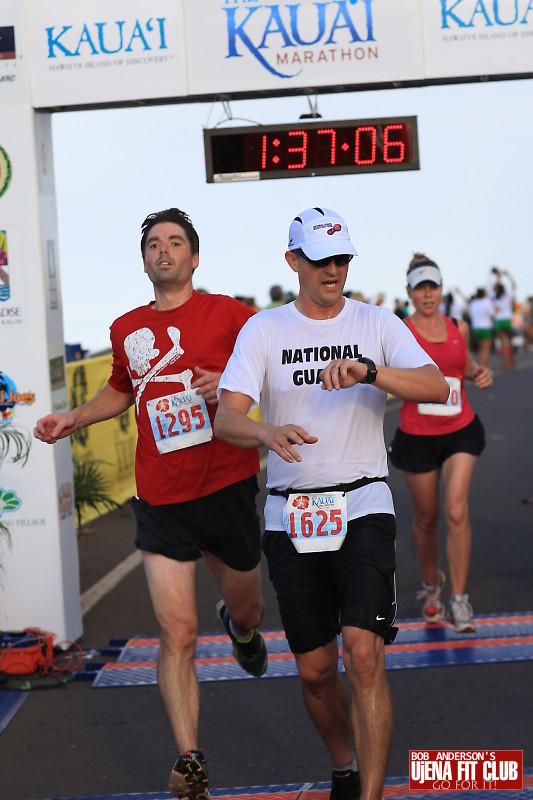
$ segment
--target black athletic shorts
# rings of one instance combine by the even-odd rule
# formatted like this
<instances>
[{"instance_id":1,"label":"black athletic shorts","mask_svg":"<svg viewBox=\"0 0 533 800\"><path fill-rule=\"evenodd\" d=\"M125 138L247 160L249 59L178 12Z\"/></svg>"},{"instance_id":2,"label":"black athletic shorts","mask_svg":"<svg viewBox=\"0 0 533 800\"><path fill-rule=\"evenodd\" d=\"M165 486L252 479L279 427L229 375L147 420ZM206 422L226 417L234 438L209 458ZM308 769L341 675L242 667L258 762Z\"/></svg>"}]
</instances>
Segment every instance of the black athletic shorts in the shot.
<instances>
[{"instance_id":1,"label":"black athletic shorts","mask_svg":"<svg viewBox=\"0 0 533 800\"><path fill-rule=\"evenodd\" d=\"M467 453L478 457L485 448L485 434L483 425L476 415L470 424L457 431L449 434L433 436L407 434L398 428L391 444L388 449L390 460L395 467L404 471L416 473L428 472L441 467L448 458L456 453Z\"/></svg>"},{"instance_id":2,"label":"black athletic shorts","mask_svg":"<svg viewBox=\"0 0 533 800\"><path fill-rule=\"evenodd\" d=\"M395 547L396 527L394 515L389 514L372 514L348 522L348 533L340 549L332 552L298 553L285 531L265 531L263 538L263 550L267 558L270 578L275 588L282 621L291 652L304 653L326 645L340 633L342 626L351 626L372 631L389 643L393 641L397 631L393 626L396 613L395 568Z\"/></svg>"},{"instance_id":3,"label":"black athletic shorts","mask_svg":"<svg viewBox=\"0 0 533 800\"><path fill-rule=\"evenodd\" d=\"M242 571L248 571L256 567L261 558L261 534L255 499L258 491L257 479L255 475L201 498L176 504L152 505L140 498L134 497L131 502L137 521L136 547L143 551L160 554L179 561L192 561L201 558L203 550L208 550L229 567Z\"/></svg>"}]
</instances>

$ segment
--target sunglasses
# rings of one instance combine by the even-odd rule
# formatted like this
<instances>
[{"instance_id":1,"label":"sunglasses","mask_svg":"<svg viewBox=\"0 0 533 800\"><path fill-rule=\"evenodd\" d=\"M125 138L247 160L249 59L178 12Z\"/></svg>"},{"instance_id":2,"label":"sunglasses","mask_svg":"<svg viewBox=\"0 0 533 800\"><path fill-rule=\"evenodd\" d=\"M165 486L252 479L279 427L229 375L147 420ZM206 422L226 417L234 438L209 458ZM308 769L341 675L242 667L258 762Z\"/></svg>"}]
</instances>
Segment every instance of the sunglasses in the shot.
<instances>
[{"instance_id":1,"label":"sunglasses","mask_svg":"<svg viewBox=\"0 0 533 800\"><path fill-rule=\"evenodd\" d=\"M330 263L332 259L337 267L345 266L349 264L353 257L353 254L343 254L331 256L316 260L312 260L306 256L302 249L296 249L294 252L301 256L313 266L315 267L322 268L327 267Z\"/></svg>"}]
</instances>

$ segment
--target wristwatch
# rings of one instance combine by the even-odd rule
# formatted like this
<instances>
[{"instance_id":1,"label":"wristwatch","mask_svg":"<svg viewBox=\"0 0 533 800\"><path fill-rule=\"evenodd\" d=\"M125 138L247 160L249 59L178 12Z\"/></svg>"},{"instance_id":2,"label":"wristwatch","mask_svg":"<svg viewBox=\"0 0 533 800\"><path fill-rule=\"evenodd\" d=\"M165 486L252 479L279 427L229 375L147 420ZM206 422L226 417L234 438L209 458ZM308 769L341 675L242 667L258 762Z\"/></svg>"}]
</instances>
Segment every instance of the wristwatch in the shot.
<instances>
[{"instance_id":1,"label":"wristwatch","mask_svg":"<svg viewBox=\"0 0 533 800\"><path fill-rule=\"evenodd\" d=\"M361 357L356 360L367 365L367 373L366 378L361 382L367 384L371 384L375 382L377 375L377 371L375 363L370 359L365 357Z\"/></svg>"}]
</instances>

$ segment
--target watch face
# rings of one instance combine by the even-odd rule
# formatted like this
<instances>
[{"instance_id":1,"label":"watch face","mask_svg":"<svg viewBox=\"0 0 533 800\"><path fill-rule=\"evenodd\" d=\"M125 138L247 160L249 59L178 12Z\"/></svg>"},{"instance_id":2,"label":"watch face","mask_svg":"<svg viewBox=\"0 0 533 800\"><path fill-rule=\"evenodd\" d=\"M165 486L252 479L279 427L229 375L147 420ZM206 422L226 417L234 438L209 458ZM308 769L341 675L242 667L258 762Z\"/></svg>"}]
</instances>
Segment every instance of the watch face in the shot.
<instances>
[{"instance_id":1,"label":"watch face","mask_svg":"<svg viewBox=\"0 0 533 800\"><path fill-rule=\"evenodd\" d=\"M367 374L364 383L370 384L375 382L377 375L377 371L375 363L370 359L365 357L361 357L358 361L365 363L367 367Z\"/></svg>"}]
</instances>

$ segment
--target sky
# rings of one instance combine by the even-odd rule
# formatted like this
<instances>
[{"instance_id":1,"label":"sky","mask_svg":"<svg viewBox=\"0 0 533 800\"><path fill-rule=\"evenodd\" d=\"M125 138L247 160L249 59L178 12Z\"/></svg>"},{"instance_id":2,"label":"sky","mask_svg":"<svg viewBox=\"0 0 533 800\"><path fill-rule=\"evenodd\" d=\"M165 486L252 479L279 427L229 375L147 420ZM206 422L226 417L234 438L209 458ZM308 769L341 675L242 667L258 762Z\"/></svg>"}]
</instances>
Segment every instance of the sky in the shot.
<instances>
[{"instance_id":1,"label":"sky","mask_svg":"<svg viewBox=\"0 0 533 800\"><path fill-rule=\"evenodd\" d=\"M307 96L231 101L229 122L221 102L56 113L52 123L65 342L79 343L93 354L109 347L109 326L117 316L154 298L151 285L144 271L139 247L141 222L150 213L175 205L188 213L200 236L200 262L194 286L221 294L252 296L260 307L269 303L269 287L276 283L297 294L297 279L284 260L289 223L303 209L320 205L337 211L347 223L359 255L351 263L345 288L374 301L381 292L391 308L396 297L405 298L405 274L413 251L421 251L437 262L444 276L444 292L460 290L466 297L487 283L492 265L508 270L516 282L518 301L533 294L533 259L531 253L533 79L318 95L317 108L324 121L415 115L418 119L420 170L211 184L206 183L203 129L224 125L292 123L311 110Z\"/></svg>"}]
</instances>

